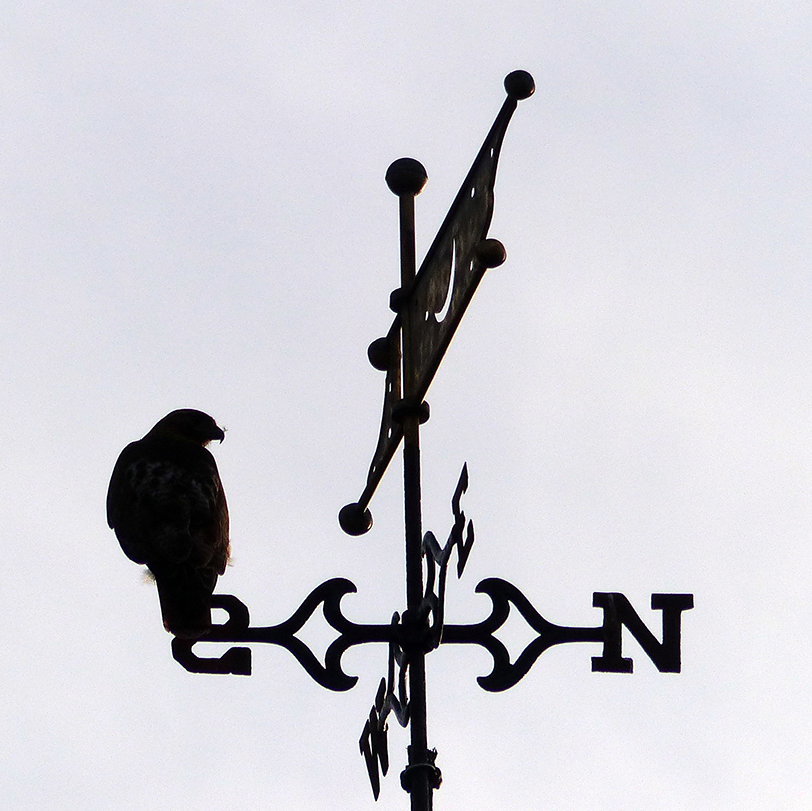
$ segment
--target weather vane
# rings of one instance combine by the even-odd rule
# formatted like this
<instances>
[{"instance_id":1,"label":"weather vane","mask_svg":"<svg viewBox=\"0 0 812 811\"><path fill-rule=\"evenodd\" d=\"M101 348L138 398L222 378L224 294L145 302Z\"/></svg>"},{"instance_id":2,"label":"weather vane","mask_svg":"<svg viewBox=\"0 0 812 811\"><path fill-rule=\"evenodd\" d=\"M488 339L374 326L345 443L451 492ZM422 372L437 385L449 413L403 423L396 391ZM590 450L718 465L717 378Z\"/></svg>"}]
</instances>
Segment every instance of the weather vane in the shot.
<instances>
[{"instance_id":1,"label":"weather vane","mask_svg":"<svg viewBox=\"0 0 812 811\"><path fill-rule=\"evenodd\" d=\"M534 79L526 71L513 71L504 81L507 97L421 265L416 270L414 201L428 179L422 164L411 158L397 159L386 172L386 183L399 200L401 283L389 300L395 316L388 334L370 344L369 362L386 375L381 428L366 483L359 499L339 512L340 526L349 535L362 535L373 526L369 503L399 445L403 443L407 607L383 624L357 624L342 614L342 598L358 590L350 580L336 577L317 586L288 620L268 627L251 626L248 608L233 595L213 595L212 606L224 609L229 618L198 639L177 636L171 644L175 659L191 672L251 675L251 648L233 646L217 658L200 656L192 647L206 643L270 643L287 648L316 682L333 691L352 689L358 679L342 670L342 655L351 646L380 642L388 646L388 665L363 728L359 743L376 800L389 765L387 726L390 714L411 733L407 764L401 775L401 785L410 794L412 811L429 811L441 778L434 749L428 748L425 657L442 644L480 645L492 655L492 672L477 679L483 690L506 691L523 678L544 651L556 645L580 641L602 645L601 655L592 657L592 671L632 673L632 660L622 654L622 630L625 625L660 672L680 672L681 614L694 606L692 594L651 594L651 608L663 612L661 641L648 629L624 594L595 592L592 605L603 612L602 623L591 627L562 627L546 620L515 585L497 578L485 578L475 589L491 598L491 614L476 624L457 625L445 623L445 598L448 567L455 550L457 577L461 577L474 541L474 528L460 504L468 485L468 467L464 465L451 501L454 522L443 546L432 532L422 532L419 426L429 418L426 394L463 315L487 269L501 265L507 256L501 242L487 237L493 211L495 175L504 134L518 103L534 93ZM514 661L495 635L515 608L537 635ZM338 635L326 650L323 663L297 635L318 608ZM212 429L212 438L222 438Z\"/></svg>"}]
</instances>

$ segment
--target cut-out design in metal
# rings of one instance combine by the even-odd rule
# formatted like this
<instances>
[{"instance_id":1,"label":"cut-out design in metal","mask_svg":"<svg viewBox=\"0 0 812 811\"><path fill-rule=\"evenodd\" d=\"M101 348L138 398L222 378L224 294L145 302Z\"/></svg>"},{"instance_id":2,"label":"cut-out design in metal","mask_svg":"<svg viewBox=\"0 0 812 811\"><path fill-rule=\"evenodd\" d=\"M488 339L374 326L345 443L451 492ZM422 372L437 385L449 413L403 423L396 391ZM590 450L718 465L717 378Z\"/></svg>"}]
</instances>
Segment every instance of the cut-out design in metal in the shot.
<instances>
[{"instance_id":1,"label":"cut-out design in metal","mask_svg":"<svg viewBox=\"0 0 812 811\"><path fill-rule=\"evenodd\" d=\"M377 800L380 792L380 779L387 774L389 765L388 750L388 715L393 712L396 719L402 727L407 727L409 720L409 703L407 693L407 667L402 650L396 642L390 640L389 648L388 677L381 680L375 700L359 740L359 746L366 763L368 775L375 799ZM398 625L400 618L396 612L393 616L392 625Z\"/></svg>"},{"instance_id":2,"label":"cut-out design in metal","mask_svg":"<svg viewBox=\"0 0 812 811\"><path fill-rule=\"evenodd\" d=\"M195 642L264 643L278 645L290 651L313 679L327 689L338 691L352 689L358 677L346 674L341 667L341 657L350 646L370 642L389 642L392 637L392 626L357 624L345 617L341 610L341 600L347 594L357 592L356 585L344 578L334 578L323 583L311 592L296 612L286 621L274 626L264 627L249 627L249 609L235 597L227 595L214 595L212 607L224 609L230 615L225 624L214 626L209 634L199 640L175 638L172 643L173 657L191 672L251 675L251 661L250 648L231 648L218 658L200 658L192 650ZM306 644L297 635L321 604L325 621L340 634L328 647L322 664Z\"/></svg>"},{"instance_id":3,"label":"cut-out design in metal","mask_svg":"<svg viewBox=\"0 0 812 811\"><path fill-rule=\"evenodd\" d=\"M392 293L391 304L397 315L388 334L371 345L369 355L373 366L387 372L381 429L364 491L356 504L347 506L343 526L353 534L360 534L365 525L361 520L377 487L403 436L402 425L397 421L395 410L403 395L402 384L406 387L414 404L422 402L466 309L487 269L502 265L507 255L499 240L486 238L494 208L494 189L498 159L506 130L519 101L529 97L534 91L533 78L524 71L515 71L506 78L505 85L508 95L449 211L412 282ZM390 187L398 195L419 193L426 179L425 171L417 161L407 158L394 162L386 176ZM407 380L401 378L401 344L402 320L410 321L411 343L409 350L412 359ZM356 525L351 523L350 516L356 517Z\"/></svg>"},{"instance_id":4,"label":"cut-out design in metal","mask_svg":"<svg viewBox=\"0 0 812 811\"><path fill-rule=\"evenodd\" d=\"M681 615L694 606L691 594L652 594L651 608L662 611L662 639L658 641L623 594L594 592L592 606L603 611L603 623L593 627L558 626L542 616L516 586L499 578L484 578L475 589L491 600L491 613L479 622L465 625L445 623L447 574L453 551L457 551L457 576L461 578L474 542L474 527L460 506L468 485L468 468L464 465L451 502L454 523L443 547L432 532L422 530L419 426L430 417L425 396L442 359L486 269L496 267L506 260L504 246L486 235L492 218L495 172L506 129L519 100L527 98L535 91L531 75L517 70L505 78L506 99L418 272L416 268L414 202L428 178L422 164L408 157L396 161L388 168L386 182L399 199L401 279L389 302L396 315L388 334L369 345L368 356L372 366L386 373L382 422L366 485L358 502L346 505L339 513L340 526L350 535L363 535L373 526L369 503L396 449L403 443L406 568L406 609L384 624L359 624L344 616L342 599L358 589L347 578L333 578L316 587L289 619L273 626L251 627L248 608L235 596L215 595L212 605L225 611L228 619L199 640L173 640L173 657L190 672L251 675L251 644L264 643L286 648L316 682L333 691L347 691L359 678L343 671L342 656L351 646L384 642L388 651L386 678L382 678L358 743L376 800L389 767L388 720L392 716L409 731L408 762L401 774L401 785L410 795L411 811L430 811L441 777L434 749L428 746L425 656L444 644L480 645L493 657L492 672L477 679L483 689L494 692L507 690L523 678L546 650L561 644L584 642L603 645L601 656L592 656L592 671L632 673L632 659L622 655L622 631L625 626L660 672L681 672ZM514 659L496 635L515 609L536 635ZM320 659L298 635L319 610L336 635ZM198 655L211 642L236 645L215 656Z\"/></svg>"},{"instance_id":5,"label":"cut-out design in metal","mask_svg":"<svg viewBox=\"0 0 812 811\"><path fill-rule=\"evenodd\" d=\"M431 650L440 644L444 628L445 594L448 563L452 552L458 549L457 578L461 578L474 541L474 529L472 520L466 521L466 517L460 506L461 497L468 487L468 468L464 464L452 501L452 510L455 519L446 545L442 549L431 531L425 533L423 540L423 551L427 566L423 610L432 614L434 620L430 622L431 642ZM437 591L434 590L437 569L439 573Z\"/></svg>"}]
</instances>

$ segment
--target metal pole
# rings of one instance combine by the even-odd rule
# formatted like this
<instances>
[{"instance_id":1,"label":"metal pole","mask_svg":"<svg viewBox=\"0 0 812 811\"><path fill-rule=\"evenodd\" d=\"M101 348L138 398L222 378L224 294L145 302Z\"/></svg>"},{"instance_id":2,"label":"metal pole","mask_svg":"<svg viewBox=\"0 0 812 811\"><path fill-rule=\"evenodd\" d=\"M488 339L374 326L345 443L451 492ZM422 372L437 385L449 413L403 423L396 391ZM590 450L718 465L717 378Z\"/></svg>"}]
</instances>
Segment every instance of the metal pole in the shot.
<instances>
[{"instance_id":1,"label":"metal pole","mask_svg":"<svg viewBox=\"0 0 812 811\"><path fill-rule=\"evenodd\" d=\"M420 616L423 593L421 490L419 433L421 414L420 403L415 402L415 358L413 342L414 330L409 294L416 272L414 199L424 186L428 176L420 163L412 159L405 158L394 162L389 168L386 178L389 187L399 198L401 278L399 315L401 319L401 351L403 362L403 392L404 400L402 412L404 440L404 512L405 522L407 611L404 617L404 642L409 671L409 695L411 744L408 749L408 765L401 776L403 786L410 794L412 811L431 811L433 788L436 782L433 758L428 751L424 638L427 618Z\"/></svg>"}]
</instances>

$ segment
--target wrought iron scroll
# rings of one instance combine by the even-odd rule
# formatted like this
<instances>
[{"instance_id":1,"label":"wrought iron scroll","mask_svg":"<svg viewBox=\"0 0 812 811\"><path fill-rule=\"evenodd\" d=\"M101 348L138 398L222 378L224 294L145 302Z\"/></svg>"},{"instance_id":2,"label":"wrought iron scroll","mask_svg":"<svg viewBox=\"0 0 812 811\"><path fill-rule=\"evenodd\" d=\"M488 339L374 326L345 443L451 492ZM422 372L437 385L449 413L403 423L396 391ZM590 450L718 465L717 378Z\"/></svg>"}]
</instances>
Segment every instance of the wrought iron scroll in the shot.
<instances>
[{"instance_id":1,"label":"wrought iron scroll","mask_svg":"<svg viewBox=\"0 0 812 811\"><path fill-rule=\"evenodd\" d=\"M622 630L625 626L660 672L678 673L681 669L681 614L694 606L693 594L651 594L651 608L662 611L662 641L657 640L622 593L594 592L592 605L605 611L602 625L583 627L560 626L546 620L515 585L498 578L487 578L478 584L475 592L487 594L492 604L490 615L475 625L437 624L442 618L435 594L426 607L437 612L427 646L430 650L439 629L439 644L471 644L483 646L491 655L494 664L490 673L477 679L482 688L493 693L507 690L519 682L544 652L559 643L588 642L604 644L602 657L592 657L592 671L633 673L632 659L622 656ZM194 645L211 642L230 643L268 643L287 648L316 682L333 691L350 690L358 678L344 672L340 662L345 651L353 646L370 642L386 642L390 646L388 678L385 691L375 699L376 724L369 728L381 730L391 709L403 726L409 720L404 679L408 661L408 628L396 612L390 624L355 624L341 613L341 598L357 590L351 581L337 577L318 586L287 621L271 627L249 627L249 610L236 596L215 594L212 606L224 609L229 615L225 624L215 626L207 636L197 640L174 638L172 643L173 657L191 673L251 675L251 652L249 648L232 647L218 657L199 657L193 650ZM326 622L340 634L327 648L323 666L307 645L296 635L321 605ZM495 635L508 618L513 605L537 635L512 662L506 646ZM444 551L453 549L451 540Z\"/></svg>"},{"instance_id":2,"label":"wrought iron scroll","mask_svg":"<svg viewBox=\"0 0 812 811\"><path fill-rule=\"evenodd\" d=\"M374 703L359 740L359 748L364 758L374 797L377 801L380 791L380 778L387 774L389 765L388 750L388 718L391 712L402 727L406 727L409 723L410 709L407 692L407 664L402 650L396 642L391 641L389 645L388 672L387 678L381 679ZM392 623L393 629L400 623L400 615L396 612L393 616Z\"/></svg>"},{"instance_id":3,"label":"wrought iron scroll","mask_svg":"<svg viewBox=\"0 0 812 811\"><path fill-rule=\"evenodd\" d=\"M514 71L505 78L505 88L508 95L420 267L409 289L394 291L391 305L398 313L386 337L371 343L368 354L372 365L387 373L381 428L378 441L368 473L366 485L358 502L345 506L340 515L341 527L351 534L364 534L371 526L368 505L402 438L396 410L403 390L414 392L414 405L421 403L460 322L486 270L502 264L507 256L499 240L486 238L493 212L496 170L503 139L518 101L530 97L535 88L532 76L524 71ZM412 378L407 381L401 381L401 327L403 318L409 318L412 329ZM416 161L403 159L404 165L410 162L424 171Z\"/></svg>"},{"instance_id":4,"label":"wrought iron scroll","mask_svg":"<svg viewBox=\"0 0 812 811\"><path fill-rule=\"evenodd\" d=\"M268 627L249 627L249 610L238 598L228 595L213 595L212 607L225 609L229 616L224 624L214 626L209 634L198 640L175 638L172 643L173 657L190 672L251 675L251 650L246 648L231 648L218 658L198 657L192 649L196 643L209 642L267 643L281 646L290 651L313 679L325 688L336 691L350 690L359 677L346 674L340 662L345 651L353 646L370 642L390 642L393 637L393 625L357 624L346 618L341 612L341 600L346 594L357 592L356 585L344 578L334 578L323 583L313 590L289 619L277 625ZM306 644L296 636L320 605L326 622L340 635L327 647L323 665Z\"/></svg>"},{"instance_id":5,"label":"wrought iron scroll","mask_svg":"<svg viewBox=\"0 0 812 811\"><path fill-rule=\"evenodd\" d=\"M622 628L628 629L660 672L680 673L681 667L681 613L694 607L693 594L651 594L651 608L662 611L662 642L657 641L623 594L597 592L593 593L593 606L604 609L603 625L595 627L572 627L555 625L544 618L530 603L520 590L507 581L497 578L488 578L478 584L475 591L489 595L492 603L491 615L475 625L444 625L442 642L452 644L477 644L488 650L494 660L491 673L476 680L486 691L499 692L511 688L523 678L541 655L555 645L576 642L595 642L604 644L603 656L592 658L592 671L631 673L633 668L632 659L621 656ZM511 664L508 648L494 635L508 619L512 604L538 635Z\"/></svg>"},{"instance_id":6,"label":"wrought iron scroll","mask_svg":"<svg viewBox=\"0 0 812 811\"><path fill-rule=\"evenodd\" d=\"M468 464L464 464L456 489L452 498L452 509L455 519L446 545L441 548L433 533L429 531L423 537L423 547L427 570L424 603L425 610L434 616L430 627L431 639L431 649L435 648L441 643L444 625L445 605L445 594L448 564L452 552L456 548L458 553L457 578L461 578L475 538L473 522L468 520L466 525L466 516L460 505L461 498L468 488ZM435 593L435 579L439 580Z\"/></svg>"},{"instance_id":7,"label":"wrought iron scroll","mask_svg":"<svg viewBox=\"0 0 812 811\"><path fill-rule=\"evenodd\" d=\"M566 627L553 624L536 611L521 591L509 582L498 578L487 578L477 585L476 592L487 594L492 603L491 615L481 622L473 625L445 625L442 642L452 644L476 644L485 648L493 657L493 667L491 673L477 678L479 685L489 692L499 692L511 688L523 678L542 653L555 645L572 642L603 642L603 627ZM493 634L504 625L510 614L511 604L515 607L529 625L538 635L511 664L508 648Z\"/></svg>"}]
</instances>

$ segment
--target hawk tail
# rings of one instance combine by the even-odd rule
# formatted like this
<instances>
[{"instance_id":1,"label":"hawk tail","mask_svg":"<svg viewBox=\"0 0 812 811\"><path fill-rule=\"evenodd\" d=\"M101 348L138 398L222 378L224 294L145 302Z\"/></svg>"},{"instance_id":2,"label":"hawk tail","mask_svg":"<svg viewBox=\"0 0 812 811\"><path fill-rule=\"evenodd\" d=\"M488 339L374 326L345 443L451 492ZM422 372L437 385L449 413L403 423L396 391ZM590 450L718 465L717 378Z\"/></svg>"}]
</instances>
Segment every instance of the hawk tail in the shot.
<instances>
[{"instance_id":1,"label":"hawk tail","mask_svg":"<svg viewBox=\"0 0 812 811\"><path fill-rule=\"evenodd\" d=\"M218 576L212 572L210 577L199 570L183 566L149 568L155 578L158 591L164 627L169 632L181 638L197 638L209 632L212 626L211 615L211 596Z\"/></svg>"}]
</instances>

